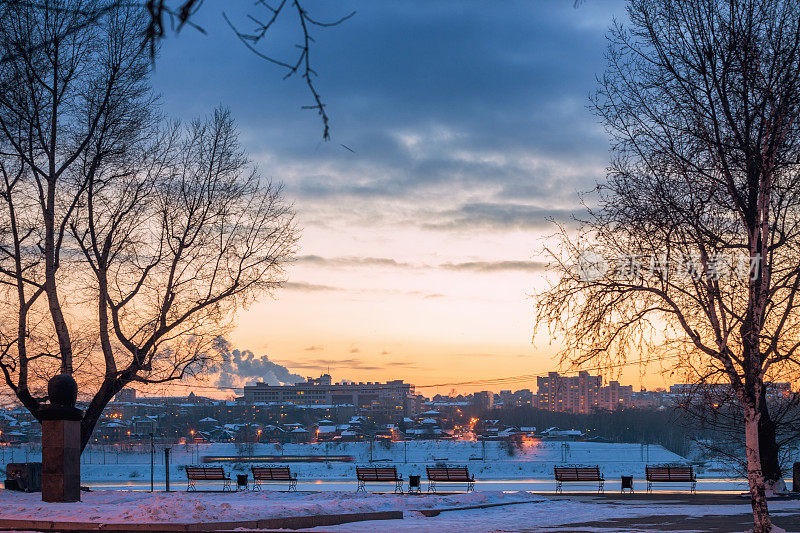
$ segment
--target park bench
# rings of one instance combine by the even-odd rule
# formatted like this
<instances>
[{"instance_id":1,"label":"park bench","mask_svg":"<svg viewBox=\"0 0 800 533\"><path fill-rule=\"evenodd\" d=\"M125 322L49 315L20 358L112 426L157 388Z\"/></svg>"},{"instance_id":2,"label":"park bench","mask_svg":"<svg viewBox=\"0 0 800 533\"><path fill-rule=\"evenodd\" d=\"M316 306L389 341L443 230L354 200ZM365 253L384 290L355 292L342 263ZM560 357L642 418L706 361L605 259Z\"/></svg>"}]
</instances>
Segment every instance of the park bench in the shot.
<instances>
[{"instance_id":1,"label":"park bench","mask_svg":"<svg viewBox=\"0 0 800 533\"><path fill-rule=\"evenodd\" d=\"M474 475L470 475L467 466L426 466L428 483L428 492L436 492L436 483L467 483L467 492L474 491Z\"/></svg>"},{"instance_id":2,"label":"park bench","mask_svg":"<svg viewBox=\"0 0 800 533\"><path fill-rule=\"evenodd\" d=\"M261 482L289 482L289 491L296 490L297 480L297 475L292 475L288 466L267 466L265 467L251 467L254 482L252 490L255 491L261 490Z\"/></svg>"},{"instance_id":3,"label":"park bench","mask_svg":"<svg viewBox=\"0 0 800 533\"><path fill-rule=\"evenodd\" d=\"M694 493L696 490L696 477L691 466L646 466L646 470L647 492L652 492L652 483L664 482L679 483L683 482L690 483L690 492Z\"/></svg>"},{"instance_id":4,"label":"park bench","mask_svg":"<svg viewBox=\"0 0 800 533\"><path fill-rule=\"evenodd\" d=\"M365 483L369 482L386 483L395 483L394 492L403 493L403 477L397 473L396 467L360 467L356 466L358 484L357 491L366 491L365 487Z\"/></svg>"},{"instance_id":5,"label":"park bench","mask_svg":"<svg viewBox=\"0 0 800 533\"><path fill-rule=\"evenodd\" d=\"M597 465L593 466L554 466L554 474L556 482L556 493L563 493L563 483L567 482L580 483L589 483L598 482L598 493L604 493L604 478Z\"/></svg>"},{"instance_id":6,"label":"park bench","mask_svg":"<svg viewBox=\"0 0 800 533\"><path fill-rule=\"evenodd\" d=\"M231 478L225 475L223 468L218 466L213 467L193 466L186 466L185 469L188 483L187 487L187 491L196 490L195 481L223 481L223 491L231 491Z\"/></svg>"}]
</instances>

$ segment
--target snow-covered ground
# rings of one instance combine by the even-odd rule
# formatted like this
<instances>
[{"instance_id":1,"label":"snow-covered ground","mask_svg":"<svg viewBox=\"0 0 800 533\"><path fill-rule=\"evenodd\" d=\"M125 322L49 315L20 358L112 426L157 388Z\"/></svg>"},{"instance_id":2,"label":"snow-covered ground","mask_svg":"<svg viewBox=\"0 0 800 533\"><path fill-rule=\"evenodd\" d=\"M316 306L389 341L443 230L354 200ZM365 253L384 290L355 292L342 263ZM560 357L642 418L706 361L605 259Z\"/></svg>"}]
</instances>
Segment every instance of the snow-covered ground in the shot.
<instances>
[{"instance_id":1,"label":"snow-covered ground","mask_svg":"<svg viewBox=\"0 0 800 533\"><path fill-rule=\"evenodd\" d=\"M684 458L657 445L578 442L532 441L510 451L501 442L449 441L409 441L384 444L356 443L320 444L254 444L248 445L222 444L176 445L171 448L170 477L173 489L185 488L184 465L202 463L204 457L215 456L237 457L248 456L350 456L353 462L295 462L287 463L298 476L300 490L352 490L355 485L355 465L369 463L394 465L405 478L413 474L424 474L426 465L437 463L466 464L478 481L477 490L531 490L539 492L554 491L553 466L560 464L599 464L607 482L607 490L617 490L620 474L633 475L639 488L643 487L644 465L671 462L686 462ZM82 483L96 489L150 489L150 445L143 444L135 446L89 446L82 456ZM744 490L744 481L716 466L706 470L698 468L698 491ZM13 461L39 461L40 455L37 446L27 445L14 448L0 446L0 465ZM163 488L165 479L163 445L156 445L154 460L154 478L157 488ZM226 471L233 474L250 472L251 464L263 464L271 461L221 462ZM665 485L666 489L684 488Z\"/></svg>"},{"instance_id":2,"label":"snow-covered ground","mask_svg":"<svg viewBox=\"0 0 800 533\"><path fill-rule=\"evenodd\" d=\"M543 501L543 497L524 492L476 492L467 494L411 496L347 492L290 493L286 492L258 493L245 492L233 493L188 493L184 492L154 493L139 491L99 491L82 494L82 502L55 504L42 502L40 494L0 490L0 508L4 519L129 523L198 523L214 521L239 521L300 516L387 511L405 511L425 509L440 509L502 503Z\"/></svg>"},{"instance_id":3,"label":"snow-covered ground","mask_svg":"<svg viewBox=\"0 0 800 533\"><path fill-rule=\"evenodd\" d=\"M592 531L709 531L742 531L748 528L750 508L748 499L721 495L717 501L690 496L680 499L638 499L622 496L614 498L577 497L570 499L546 497L525 492L478 492L467 494L418 496L345 492L291 493L150 493L139 491L101 491L82 494L83 502L67 504L44 504L38 495L0 490L0 508L3 519L124 524L147 523L152 524L248 521L292 517L389 511L402 511L402 519L356 522L320 528L325 531L369 532L381 531L464 532L569 530ZM798 507L795 501L770 501L771 514L777 524L798 524ZM442 510L438 516L425 516L421 511Z\"/></svg>"},{"instance_id":4,"label":"snow-covered ground","mask_svg":"<svg viewBox=\"0 0 800 533\"><path fill-rule=\"evenodd\" d=\"M669 531L676 533L695 531L744 531L750 526L751 508L748 500L744 499L741 504L711 505L676 504L672 502L648 501L626 501L622 499L609 502L553 500L545 499L534 503L441 513L434 517L427 517L419 513L405 511L403 520L367 521L317 528L326 531L366 532L379 531L410 531L426 533L492 532L543 531L648 532ZM776 526L774 532L796 530L780 528L781 516L797 514L797 501L770 502L770 511ZM733 517L740 514L739 522L723 524L720 517ZM693 524L687 522L697 518Z\"/></svg>"}]
</instances>

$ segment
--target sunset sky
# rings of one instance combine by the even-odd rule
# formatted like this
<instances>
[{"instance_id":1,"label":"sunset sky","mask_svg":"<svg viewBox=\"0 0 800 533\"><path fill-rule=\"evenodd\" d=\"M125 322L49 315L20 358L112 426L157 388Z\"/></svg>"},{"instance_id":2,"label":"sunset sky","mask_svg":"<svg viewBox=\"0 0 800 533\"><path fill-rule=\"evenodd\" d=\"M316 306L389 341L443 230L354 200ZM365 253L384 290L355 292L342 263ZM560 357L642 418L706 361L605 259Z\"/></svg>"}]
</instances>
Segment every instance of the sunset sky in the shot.
<instances>
[{"instance_id":1,"label":"sunset sky","mask_svg":"<svg viewBox=\"0 0 800 533\"><path fill-rule=\"evenodd\" d=\"M332 139L324 143L319 117L300 108L312 102L300 78L281 82L282 72L246 50L221 18L222 3L206 3L196 20L208 34L186 29L166 41L153 78L167 114L185 119L209 113L219 104L230 108L240 127L243 143L264 176L283 183L303 231L297 262L290 269L286 287L240 314L231 345L283 365L301 376L316 376L330 368L333 379L378 380L397 378L424 385L540 373L555 369L556 340L542 334L533 341L533 292L544 287L541 247L553 229L547 218L562 220L579 211L578 194L603 178L609 142L586 102L604 65L605 32L613 17L624 18L622 3L591 0L574 9L572 0L511 2L500 5L481 1L363 1L310 4L318 19L335 18L356 9L357 14L339 27L314 31L313 63L319 73L318 85L331 116ZM623 381L637 387L664 385L659 373L632 368L623 373ZM423 393L535 387L535 382L521 381L504 386L449 386L418 389ZM271 35L279 51L288 51L294 24L285 24ZM244 13L228 13L248 30ZM243 371L242 381L258 378Z\"/></svg>"}]
</instances>

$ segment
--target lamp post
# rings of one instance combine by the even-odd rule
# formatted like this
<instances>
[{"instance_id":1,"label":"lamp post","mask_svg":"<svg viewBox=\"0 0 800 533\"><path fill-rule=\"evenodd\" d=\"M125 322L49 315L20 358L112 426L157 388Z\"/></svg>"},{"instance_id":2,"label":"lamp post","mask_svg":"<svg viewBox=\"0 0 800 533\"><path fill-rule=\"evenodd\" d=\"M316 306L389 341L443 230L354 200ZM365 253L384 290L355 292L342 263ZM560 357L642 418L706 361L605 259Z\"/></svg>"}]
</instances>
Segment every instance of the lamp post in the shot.
<instances>
[{"instance_id":1,"label":"lamp post","mask_svg":"<svg viewBox=\"0 0 800 533\"><path fill-rule=\"evenodd\" d=\"M165 488L166 492L170 492L169 464L170 460L169 456L170 452L170 447L164 447L165 465Z\"/></svg>"},{"instance_id":2,"label":"lamp post","mask_svg":"<svg viewBox=\"0 0 800 533\"><path fill-rule=\"evenodd\" d=\"M151 486L150 493L154 492L154 450L155 452L154 443L154 433L150 432L151 448L151 459L150 463L151 469L150 476Z\"/></svg>"}]
</instances>

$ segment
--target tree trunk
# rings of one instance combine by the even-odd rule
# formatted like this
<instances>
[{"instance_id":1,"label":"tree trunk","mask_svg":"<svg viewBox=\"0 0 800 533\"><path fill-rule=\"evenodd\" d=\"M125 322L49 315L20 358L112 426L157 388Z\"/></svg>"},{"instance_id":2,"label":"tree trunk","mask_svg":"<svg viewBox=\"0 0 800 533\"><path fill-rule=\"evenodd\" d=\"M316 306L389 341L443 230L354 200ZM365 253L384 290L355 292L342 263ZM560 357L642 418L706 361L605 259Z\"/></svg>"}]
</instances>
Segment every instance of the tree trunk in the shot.
<instances>
[{"instance_id":1,"label":"tree trunk","mask_svg":"<svg viewBox=\"0 0 800 533\"><path fill-rule=\"evenodd\" d=\"M754 533L770 533L772 528L765 492L765 482L761 467L760 448L759 443L760 439L759 430L759 412L757 401L750 401L744 408L748 478L754 521Z\"/></svg>"},{"instance_id":2,"label":"tree trunk","mask_svg":"<svg viewBox=\"0 0 800 533\"><path fill-rule=\"evenodd\" d=\"M758 427L759 437L759 446L762 472L765 482L767 492L781 491L785 490L785 485L779 457L780 449L776 440L776 424L771 418L766 399L766 387L763 387L760 397L760 415Z\"/></svg>"}]
</instances>

